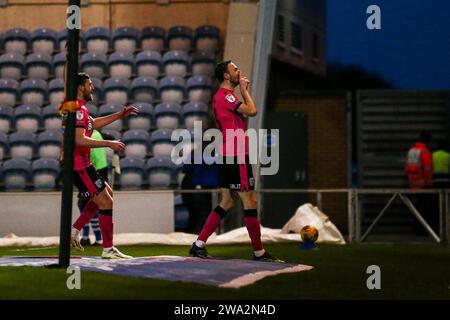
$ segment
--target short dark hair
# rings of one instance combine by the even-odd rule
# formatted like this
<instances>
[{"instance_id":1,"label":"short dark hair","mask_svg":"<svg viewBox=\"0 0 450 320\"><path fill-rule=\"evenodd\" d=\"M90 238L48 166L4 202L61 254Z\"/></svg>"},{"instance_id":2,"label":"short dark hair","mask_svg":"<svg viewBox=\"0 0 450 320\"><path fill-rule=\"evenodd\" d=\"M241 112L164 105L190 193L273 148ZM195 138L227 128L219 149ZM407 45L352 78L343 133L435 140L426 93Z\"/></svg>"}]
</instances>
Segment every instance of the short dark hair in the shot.
<instances>
[{"instance_id":1,"label":"short dark hair","mask_svg":"<svg viewBox=\"0 0 450 320\"><path fill-rule=\"evenodd\" d=\"M90 77L87 73L83 72L81 72L77 74L76 83L77 87L84 84L86 80L90 79Z\"/></svg>"},{"instance_id":2,"label":"short dark hair","mask_svg":"<svg viewBox=\"0 0 450 320\"><path fill-rule=\"evenodd\" d=\"M215 71L215 76L218 80L219 82L223 82L224 80L224 74L227 73L228 69L228 65L231 63L231 59L226 61L221 62L216 66Z\"/></svg>"}]
</instances>

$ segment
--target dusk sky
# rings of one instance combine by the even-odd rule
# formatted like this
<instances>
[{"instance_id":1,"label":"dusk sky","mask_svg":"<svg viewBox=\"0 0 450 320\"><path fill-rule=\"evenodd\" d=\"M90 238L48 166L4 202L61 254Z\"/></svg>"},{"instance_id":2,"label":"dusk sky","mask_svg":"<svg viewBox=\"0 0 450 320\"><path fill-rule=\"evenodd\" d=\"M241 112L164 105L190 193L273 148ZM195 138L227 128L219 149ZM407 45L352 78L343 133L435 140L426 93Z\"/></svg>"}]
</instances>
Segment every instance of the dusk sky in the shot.
<instances>
[{"instance_id":1,"label":"dusk sky","mask_svg":"<svg viewBox=\"0 0 450 320\"><path fill-rule=\"evenodd\" d=\"M355 64L360 65L370 72L377 72L397 88L402 89L445 89L450 90L450 1L445 0L327 0L327 55L328 63L338 62L344 64ZM366 21L369 16L366 12L368 5L378 5L381 9L382 30L367 30Z\"/></svg>"}]
</instances>

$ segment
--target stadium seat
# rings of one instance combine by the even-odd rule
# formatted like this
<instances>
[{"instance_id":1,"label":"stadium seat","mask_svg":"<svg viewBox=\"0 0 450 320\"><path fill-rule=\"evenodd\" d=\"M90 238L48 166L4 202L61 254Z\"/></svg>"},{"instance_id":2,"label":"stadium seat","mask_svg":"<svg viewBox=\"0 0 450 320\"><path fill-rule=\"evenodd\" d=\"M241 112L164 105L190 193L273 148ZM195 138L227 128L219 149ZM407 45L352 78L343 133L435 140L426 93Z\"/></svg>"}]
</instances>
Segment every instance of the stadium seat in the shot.
<instances>
[{"instance_id":1,"label":"stadium seat","mask_svg":"<svg viewBox=\"0 0 450 320\"><path fill-rule=\"evenodd\" d=\"M30 132L19 132L21 131L10 134L8 144L11 158L18 159L22 159L31 160L33 157L35 149L35 135Z\"/></svg>"},{"instance_id":2,"label":"stadium seat","mask_svg":"<svg viewBox=\"0 0 450 320\"><path fill-rule=\"evenodd\" d=\"M18 81L21 80L24 69L24 63L25 59L23 55L19 53L13 52L9 52L11 53L6 53L0 56L0 78L4 78L13 79Z\"/></svg>"},{"instance_id":3,"label":"stadium seat","mask_svg":"<svg viewBox=\"0 0 450 320\"><path fill-rule=\"evenodd\" d=\"M161 53L154 51L145 51L137 54L135 62L136 70L138 76L144 76L158 78L160 74L161 68Z\"/></svg>"},{"instance_id":4,"label":"stadium seat","mask_svg":"<svg viewBox=\"0 0 450 320\"><path fill-rule=\"evenodd\" d=\"M181 113L181 105L174 103L161 103L156 106L154 114L156 126L159 129L177 129L180 123Z\"/></svg>"},{"instance_id":5,"label":"stadium seat","mask_svg":"<svg viewBox=\"0 0 450 320\"><path fill-rule=\"evenodd\" d=\"M95 27L87 30L85 35L87 51L91 53L102 54L106 55L108 53L110 45L110 30L106 28L102 27Z\"/></svg>"},{"instance_id":6,"label":"stadium seat","mask_svg":"<svg viewBox=\"0 0 450 320\"><path fill-rule=\"evenodd\" d=\"M122 141L126 144L125 155L127 157L132 157L144 159L147 155L147 151L149 142L149 135L147 131L141 130L128 130L123 134Z\"/></svg>"},{"instance_id":7,"label":"stadium seat","mask_svg":"<svg viewBox=\"0 0 450 320\"><path fill-rule=\"evenodd\" d=\"M185 77L187 73L188 62L189 58L187 53L183 51L174 50L166 52L163 56L163 61L164 71L166 76L174 76Z\"/></svg>"},{"instance_id":8,"label":"stadium seat","mask_svg":"<svg viewBox=\"0 0 450 320\"><path fill-rule=\"evenodd\" d=\"M113 137L114 140L121 140L122 135L121 134L119 131L115 130L102 129L101 132L101 133L105 139L106 136ZM114 154L114 150L113 150L110 148L105 148L107 159L109 166L112 162L112 158Z\"/></svg>"},{"instance_id":9,"label":"stadium seat","mask_svg":"<svg viewBox=\"0 0 450 320\"><path fill-rule=\"evenodd\" d=\"M162 102L172 102L182 104L185 92L185 80L180 77L165 77L160 80L159 91L159 95Z\"/></svg>"},{"instance_id":10,"label":"stadium seat","mask_svg":"<svg viewBox=\"0 0 450 320\"><path fill-rule=\"evenodd\" d=\"M7 133L11 130L12 125L13 121L13 108L9 106L4 106L0 105L0 132Z\"/></svg>"},{"instance_id":11,"label":"stadium seat","mask_svg":"<svg viewBox=\"0 0 450 320\"><path fill-rule=\"evenodd\" d=\"M5 157L6 156L8 147L7 136L6 134L0 131L0 163L2 162Z\"/></svg>"},{"instance_id":12,"label":"stadium seat","mask_svg":"<svg viewBox=\"0 0 450 320\"><path fill-rule=\"evenodd\" d=\"M121 111L123 108L123 106L119 104L114 104L108 103L101 106L100 106L98 115L101 117L104 116L117 112ZM105 129L111 130L122 131L122 119L119 119L103 127Z\"/></svg>"},{"instance_id":13,"label":"stadium seat","mask_svg":"<svg viewBox=\"0 0 450 320\"><path fill-rule=\"evenodd\" d=\"M189 51L192 46L193 31L190 27L184 26L174 26L169 29L167 38L168 40L168 44L169 50L176 50Z\"/></svg>"},{"instance_id":14,"label":"stadium seat","mask_svg":"<svg viewBox=\"0 0 450 320\"><path fill-rule=\"evenodd\" d=\"M131 95L132 99L136 102L152 103L157 98L158 88L158 84L156 79L152 77L138 77L132 81L131 86Z\"/></svg>"},{"instance_id":15,"label":"stadium seat","mask_svg":"<svg viewBox=\"0 0 450 320\"><path fill-rule=\"evenodd\" d=\"M185 205L183 204L181 195L177 195L176 197L175 195L175 220L175 230L182 230L188 226L189 216L189 212Z\"/></svg>"},{"instance_id":16,"label":"stadium seat","mask_svg":"<svg viewBox=\"0 0 450 320\"><path fill-rule=\"evenodd\" d=\"M2 174L4 178L4 184L7 191L24 191L31 176L31 165L30 161L23 159L11 159L4 162L2 169Z\"/></svg>"},{"instance_id":17,"label":"stadium seat","mask_svg":"<svg viewBox=\"0 0 450 320\"><path fill-rule=\"evenodd\" d=\"M80 66L82 71L88 73L92 77L102 79L107 76L107 66L108 68L107 60L107 56L102 53L98 53L88 52L81 56Z\"/></svg>"},{"instance_id":18,"label":"stadium seat","mask_svg":"<svg viewBox=\"0 0 450 320\"><path fill-rule=\"evenodd\" d=\"M35 133L39 130L40 126L41 118L41 108L36 105L22 105L17 107L14 111L14 115L15 127L17 131L23 131Z\"/></svg>"},{"instance_id":19,"label":"stadium seat","mask_svg":"<svg viewBox=\"0 0 450 320\"><path fill-rule=\"evenodd\" d=\"M114 50L118 52L129 54L133 54L137 49L140 36L140 32L136 28L130 27L120 27L115 29L112 36Z\"/></svg>"},{"instance_id":20,"label":"stadium seat","mask_svg":"<svg viewBox=\"0 0 450 320\"><path fill-rule=\"evenodd\" d=\"M20 92L22 104L32 104L42 106L46 100L47 92L47 84L45 80L39 79L26 79L21 82L20 88Z\"/></svg>"},{"instance_id":21,"label":"stadium seat","mask_svg":"<svg viewBox=\"0 0 450 320\"><path fill-rule=\"evenodd\" d=\"M49 96L49 100L50 104L57 105L64 99L64 82L63 80L59 78L55 78L49 82L48 90Z\"/></svg>"},{"instance_id":22,"label":"stadium seat","mask_svg":"<svg viewBox=\"0 0 450 320\"><path fill-rule=\"evenodd\" d=\"M151 136L151 140L152 154L155 156L166 156L170 157L173 148L176 142L172 141L171 137L173 130L167 129L159 129L152 132Z\"/></svg>"},{"instance_id":23,"label":"stadium seat","mask_svg":"<svg viewBox=\"0 0 450 320\"><path fill-rule=\"evenodd\" d=\"M42 109L42 118L44 126L44 130L60 130L61 128L62 122L61 118L58 117L56 113L57 108L56 105L48 105Z\"/></svg>"},{"instance_id":24,"label":"stadium seat","mask_svg":"<svg viewBox=\"0 0 450 320\"><path fill-rule=\"evenodd\" d=\"M94 102L90 101L86 103L86 107L88 110L89 115L93 118L94 118L98 117L99 113L99 112L98 108Z\"/></svg>"},{"instance_id":25,"label":"stadium seat","mask_svg":"<svg viewBox=\"0 0 450 320\"><path fill-rule=\"evenodd\" d=\"M129 53L115 52L110 55L108 60L110 77L115 78L123 78L130 79L133 73L134 59L133 54Z\"/></svg>"},{"instance_id":26,"label":"stadium seat","mask_svg":"<svg viewBox=\"0 0 450 320\"><path fill-rule=\"evenodd\" d=\"M197 51L208 51L213 52L217 51L220 32L218 28L214 26L208 25L203 25L196 28L194 37L195 45Z\"/></svg>"},{"instance_id":27,"label":"stadium seat","mask_svg":"<svg viewBox=\"0 0 450 320\"><path fill-rule=\"evenodd\" d=\"M30 34L27 30L20 28L13 28L15 29L10 29L5 32L3 40L4 44L5 52L16 52L25 55L29 46L30 42Z\"/></svg>"},{"instance_id":28,"label":"stadium seat","mask_svg":"<svg viewBox=\"0 0 450 320\"><path fill-rule=\"evenodd\" d=\"M103 101L103 82L96 78L92 77L90 78L94 86L93 99L93 103L97 104L101 101Z\"/></svg>"},{"instance_id":29,"label":"stadium seat","mask_svg":"<svg viewBox=\"0 0 450 320\"><path fill-rule=\"evenodd\" d=\"M191 64L192 74L195 75L202 75L210 77L213 77L214 75L215 68L216 64L214 53L203 51L199 52L196 52L192 54L192 60Z\"/></svg>"},{"instance_id":30,"label":"stadium seat","mask_svg":"<svg viewBox=\"0 0 450 320\"><path fill-rule=\"evenodd\" d=\"M106 103L114 103L124 105L128 102L129 84L129 80L122 78L109 78L105 80L103 88Z\"/></svg>"},{"instance_id":31,"label":"stadium seat","mask_svg":"<svg viewBox=\"0 0 450 320\"><path fill-rule=\"evenodd\" d=\"M206 76L202 76L198 75L199 76L194 76L188 79L186 87L187 87L188 96L189 102L202 102L206 104L210 104L212 97L212 87L211 78Z\"/></svg>"},{"instance_id":32,"label":"stadium seat","mask_svg":"<svg viewBox=\"0 0 450 320\"><path fill-rule=\"evenodd\" d=\"M29 55L28 55L25 61L25 71L28 78L34 78L46 80L49 78L51 70L52 64L52 60L51 56L45 53L34 53Z\"/></svg>"},{"instance_id":33,"label":"stadium seat","mask_svg":"<svg viewBox=\"0 0 450 320\"><path fill-rule=\"evenodd\" d=\"M0 79L0 105L14 107L17 101L18 94L19 84L16 80L12 79Z\"/></svg>"},{"instance_id":34,"label":"stadium seat","mask_svg":"<svg viewBox=\"0 0 450 320\"><path fill-rule=\"evenodd\" d=\"M31 40L32 48L33 52L38 53L44 53L48 55L53 55L56 48L57 37L57 33L54 29L47 28L34 29L31 35Z\"/></svg>"},{"instance_id":35,"label":"stadium seat","mask_svg":"<svg viewBox=\"0 0 450 320\"><path fill-rule=\"evenodd\" d=\"M136 104L132 104L139 109L139 113L135 116L132 116L128 118L128 128L131 130L143 130L148 131L152 128L153 116L153 107L151 104L145 103L134 103Z\"/></svg>"},{"instance_id":36,"label":"stadium seat","mask_svg":"<svg viewBox=\"0 0 450 320\"><path fill-rule=\"evenodd\" d=\"M208 127L208 119L209 115L208 106L201 102L191 102L184 105L182 112L185 125L188 130L194 128L194 121L201 121L203 129Z\"/></svg>"},{"instance_id":37,"label":"stadium seat","mask_svg":"<svg viewBox=\"0 0 450 320\"><path fill-rule=\"evenodd\" d=\"M150 27L146 27L142 30L141 37L141 47L143 51L147 51L147 50L160 52L164 49L165 31L164 29L156 26L148 26Z\"/></svg>"},{"instance_id":38,"label":"stadium seat","mask_svg":"<svg viewBox=\"0 0 450 320\"><path fill-rule=\"evenodd\" d=\"M62 52L55 55L54 54L53 61L53 68L54 76L57 78L63 79L64 77L64 67L66 60L64 52Z\"/></svg>"},{"instance_id":39,"label":"stadium seat","mask_svg":"<svg viewBox=\"0 0 450 320\"><path fill-rule=\"evenodd\" d=\"M146 168L147 170L148 180L150 189L157 189L168 188L172 186L174 178L174 167L173 163L169 157L161 157L157 156L148 160Z\"/></svg>"},{"instance_id":40,"label":"stadium seat","mask_svg":"<svg viewBox=\"0 0 450 320\"><path fill-rule=\"evenodd\" d=\"M58 32L57 39L58 47L60 52L63 53L64 53L67 39L67 29L62 29L62 30ZM79 51L81 51L84 46L85 32L84 34L83 30L80 30L79 35Z\"/></svg>"},{"instance_id":41,"label":"stadium seat","mask_svg":"<svg viewBox=\"0 0 450 320\"><path fill-rule=\"evenodd\" d=\"M143 181L145 166L145 161L138 158L127 157L120 160L121 173L119 179L119 184L122 189L140 189L142 185Z\"/></svg>"},{"instance_id":42,"label":"stadium seat","mask_svg":"<svg viewBox=\"0 0 450 320\"><path fill-rule=\"evenodd\" d=\"M59 175L60 165L59 167L59 162L57 159L53 159L41 158L33 161L31 166L33 185L35 189L40 191L51 190L55 189L57 179Z\"/></svg>"},{"instance_id":43,"label":"stadium seat","mask_svg":"<svg viewBox=\"0 0 450 320\"><path fill-rule=\"evenodd\" d=\"M37 138L38 154L40 158L49 158L58 160L60 157L61 149L61 145L63 137L60 130L54 130L52 131L45 131L39 134Z\"/></svg>"}]
</instances>

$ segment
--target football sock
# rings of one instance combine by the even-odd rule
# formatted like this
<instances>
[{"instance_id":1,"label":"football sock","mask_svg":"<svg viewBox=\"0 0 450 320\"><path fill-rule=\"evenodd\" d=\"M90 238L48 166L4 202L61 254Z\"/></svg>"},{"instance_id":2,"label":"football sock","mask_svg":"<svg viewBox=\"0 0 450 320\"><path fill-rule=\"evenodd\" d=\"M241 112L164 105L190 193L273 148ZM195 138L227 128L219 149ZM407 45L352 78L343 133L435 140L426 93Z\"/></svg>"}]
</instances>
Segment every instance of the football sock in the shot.
<instances>
[{"instance_id":1,"label":"football sock","mask_svg":"<svg viewBox=\"0 0 450 320\"><path fill-rule=\"evenodd\" d=\"M255 209L247 209L249 210L244 210L244 222L251 240L252 246L254 251L258 251L263 250L263 247L261 239L261 231L260 224L259 220L257 216L257 210Z\"/></svg>"},{"instance_id":2,"label":"football sock","mask_svg":"<svg viewBox=\"0 0 450 320\"><path fill-rule=\"evenodd\" d=\"M227 212L221 207L217 206L209 215L199 235L197 240L203 241L205 243L212 233L216 230L220 223L222 218L226 215Z\"/></svg>"},{"instance_id":3,"label":"football sock","mask_svg":"<svg viewBox=\"0 0 450 320\"><path fill-rule=\"evenodd\" d=\"M81 230L92 218L94 216L98 209L97 205L91 200L86 205L81 213L81 214L73 225L74 229Z\"/></svg>"},{"instance_id":4,"label":"football sock","mask_svg":"<svg viewBox=\"0 0 450 320\"><path fill-rule=\"evenodd\" d=\"M112 213L112 209L103 209L99 210L99 223L102 236L103 240L102 244L103 248L109 248L113 246L113 228Z\"/></svg>"}]
</instances>

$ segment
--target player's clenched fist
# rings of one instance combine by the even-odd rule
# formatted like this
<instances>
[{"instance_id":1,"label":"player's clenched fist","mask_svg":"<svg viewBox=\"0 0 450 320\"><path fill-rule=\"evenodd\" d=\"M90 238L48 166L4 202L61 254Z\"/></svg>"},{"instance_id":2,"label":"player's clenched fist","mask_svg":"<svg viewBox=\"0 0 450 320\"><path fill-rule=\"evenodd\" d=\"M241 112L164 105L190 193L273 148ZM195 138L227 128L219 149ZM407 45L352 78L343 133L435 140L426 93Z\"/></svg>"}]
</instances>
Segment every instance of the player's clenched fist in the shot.
<instances>
[{"instance_id":1,"label":"player's clenched fist","mask_svg":"<svg viewBox=\"0 0 450 320\"><path fill-rule=\"evenodd\" d=\"M249 80L248 78L243 75L241 75L240 70L238 75L239 77L239 83L241 92L244 91L248 90L250 81Z\"/></svg>"},{"instance_id":2,"label":"player's clenched fist","mask_svg":"<svg viewBox=\"0 0 450 320\"><path fill-rule=\"evenodd\" d=\"M109 141L109 147L115 151L119 153L122 153L125 149L125 144L123 142L116 140L111 140L113 141Z\"/></svg>"}]
</instances>

